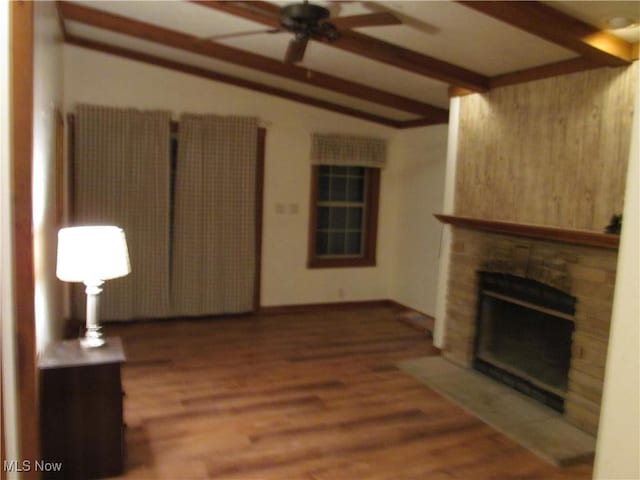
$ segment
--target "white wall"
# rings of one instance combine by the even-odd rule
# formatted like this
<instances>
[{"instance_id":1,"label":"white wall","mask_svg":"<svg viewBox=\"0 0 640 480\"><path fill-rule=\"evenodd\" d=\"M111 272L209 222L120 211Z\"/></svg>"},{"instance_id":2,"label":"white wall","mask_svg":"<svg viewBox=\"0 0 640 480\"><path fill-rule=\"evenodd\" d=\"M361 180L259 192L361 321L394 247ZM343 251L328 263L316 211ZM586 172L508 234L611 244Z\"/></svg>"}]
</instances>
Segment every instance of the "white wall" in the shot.
<instances>
[{"instance_id":1,"label":"white wall","mask_svg":"<svg viewBox=\"0 0 640 480\"><path fill-rule=\"evenodd\" d=\"M16 362L14 291L13 278L13 236L11 200L12 196L11 181L10 138L9 51L9 2L0 2L0 298L1 362L2 399L0 403L3 413L5 439L0 439L0 443L5 440L6 459L19 459L18 444ZM8 473L8 479L16 478L16 473Z\"/></svg>"},{"instance_id":2,"label":"white wall","mask_svg":"<svg viewBox=\"0 0 640 480\"><path fill-rule=\"evenodd\" d=\"M248 115L257 116L267 128L262 265L262 305L266 306L392 298L396 250L397 185L392 180L394 170L403 152L412 150L397 130L271 96L124 59L71 46L65 46L65 105L67 111L73 111L75 105L82 102L105 105L170 110L177 119L182 112ZM384 137L389 140L389 168L382 172L377 267L342 269L306 269L311 168L309 163L310 137L311 132L336 132ZM431 141L427 139L419 145L420 152L428 147ZM282 204L286 213L276 214L277 204ZM414 154L411 162L418 162ZM445 127L437 127L441 133Z\"/></svg>"},{"instance_id":3,"label":"white wall","mask_svg":"<svg viewBox=\"0 0 640 480\"><path fill-rule=\"evenodd\" d=\"M392 140L394 130L366 122L262 94L176 72L74 47L65 47L65 101L68 112L79 102L107 105L170 110L177 120L182 112L248 115L257 116L267 128L264 204L262 287L262 306L339 301L339 289L344 288L344 300L359 300L389 298L386 278L390 269L389 249L383 246L393 243L393 230L384 226L389 224L390 212L381 205L378 265L374 268L334 269L320 269L310 270L306 268L309 209L310 167L309 161L310 133L317 131L341 131L356 134L379 136ZM297 208L298 213L276 214L276 204L284 204L286 213ZM382 197L387 195L383 172Z\"/></svg>"},{"instance_id":4,"label":"white wall","mask_svg":"<svg viewBox=\"0 0 640 480\"><path fill-rule=\"evenodd\" d=\"M438 265L442 225L432 214L442 212L447 144L447 124L402 131L398 136L399 152L398 161L392 170L396 184L397 212L395 229L398 233L396 247L396 260L393 273L393 298L400 303L434 317L438 275Z\"/></svg>"},{"instance_id":5,"label":"white wall","mask_svg":"<svg viewBox=\"0 0 640 480\"><path fill-rule=\"evenodd\" d=\"M639 225L640 209L640 87L637 94L629 164L617 274L604 386L594 473L594 478L605 480L640 479L640 369L640 300L638 296L640 289L640 258L638 250L640 243Z\"/></svg>"},{"instance_id":6,"label":"white wall","mask_svg":"<svg viewBox=\"0 0 640 480\"><path fill-rule=\"evenodd\" d=\"M63 77L61 36L54 2L34 2L34 101L33 124L33 174L32 178L33 198L34 272L35 284L35 310L37 350L40 351L50 341L61 337L63 321L60 309L61 301L60 284L55 275L56 247L57 243L56 206L56 183L55 160L56 143L55 132L55 118L56 110L62 110Z\"/></svg>"}]
</instances>

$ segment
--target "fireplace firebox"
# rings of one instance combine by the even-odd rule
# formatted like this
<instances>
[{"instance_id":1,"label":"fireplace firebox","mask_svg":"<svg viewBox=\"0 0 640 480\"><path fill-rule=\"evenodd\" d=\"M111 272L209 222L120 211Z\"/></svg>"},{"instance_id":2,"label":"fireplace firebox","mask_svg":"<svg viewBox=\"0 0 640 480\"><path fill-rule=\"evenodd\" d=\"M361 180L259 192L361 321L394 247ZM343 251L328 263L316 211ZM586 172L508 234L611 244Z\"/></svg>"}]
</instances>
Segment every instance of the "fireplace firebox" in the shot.
<instances>
[{"instance_id":1,"label":"fireplace firebox","mask_svg":"<svg viewBox=\"0 0 640 480\"><path fill-rule=\"evenodd\" d=\"M564 412L564 400L567 392L576 299L565 292L531 279L503 273L479 272L479 294L473 367L478 370L530 396L560 412Z\"/></svg>"}]
</instances>

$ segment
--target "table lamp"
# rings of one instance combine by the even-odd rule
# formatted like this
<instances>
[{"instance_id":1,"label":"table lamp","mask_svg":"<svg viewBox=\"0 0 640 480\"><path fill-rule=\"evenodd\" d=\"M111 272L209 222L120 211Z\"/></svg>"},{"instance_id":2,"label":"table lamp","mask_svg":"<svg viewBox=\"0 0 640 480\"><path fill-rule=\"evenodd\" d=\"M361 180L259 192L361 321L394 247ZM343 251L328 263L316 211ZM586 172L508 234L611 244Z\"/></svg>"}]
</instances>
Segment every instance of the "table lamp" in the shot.
<instances>
[{"instance_id":1,"label":"table lamp","mask_svg":"<svg viewBox=\"0 0 640 480\"><path fill-rule=\"evenodd\" d=\"M101 285L107 280L125 276L131 271L124 230L115 226L80 226L60 229L58 235L57 269L56 274L59 279L68 282L82 282L86 287L86 336L79 341L83 348L99 347L105 344L97 318L99 294L102 290Z\"/></svg>"}]
</instances>

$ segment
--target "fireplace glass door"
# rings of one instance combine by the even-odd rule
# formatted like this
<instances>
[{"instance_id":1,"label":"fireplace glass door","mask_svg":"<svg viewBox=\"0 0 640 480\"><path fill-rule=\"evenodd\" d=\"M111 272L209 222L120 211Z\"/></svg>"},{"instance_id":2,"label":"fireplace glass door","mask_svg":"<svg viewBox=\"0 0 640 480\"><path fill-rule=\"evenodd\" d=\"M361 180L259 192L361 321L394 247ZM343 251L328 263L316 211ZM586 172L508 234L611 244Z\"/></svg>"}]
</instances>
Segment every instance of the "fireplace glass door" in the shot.
<instances>
[{"instance_id":1,"label":"fireplace glass door","mask_svg":"<svg viewBox=\"0 0 640 480\"><path fill-rule=\"evenodd\" d=\"M572 335L574 330L572 297L531 280L509 275L483 273L481 279L474 367L479 370L545 403L559 411L563 410L568 381L568 374L571 358ZM487 280L487 275L500 277Z\"/></svg>"}]
</instances>

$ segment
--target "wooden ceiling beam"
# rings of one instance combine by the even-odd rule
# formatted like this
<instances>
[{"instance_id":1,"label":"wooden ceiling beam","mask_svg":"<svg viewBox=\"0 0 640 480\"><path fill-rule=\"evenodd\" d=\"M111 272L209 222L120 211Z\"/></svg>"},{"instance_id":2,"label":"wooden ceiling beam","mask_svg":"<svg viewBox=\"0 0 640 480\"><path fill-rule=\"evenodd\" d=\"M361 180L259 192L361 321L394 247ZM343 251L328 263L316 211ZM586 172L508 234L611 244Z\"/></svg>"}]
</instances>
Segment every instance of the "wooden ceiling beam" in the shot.
<instances>
[{"instance_id":1,"label":"wooden ceiling beam","mask_svg":"<svg viewBox=\"0 0 640 480\"><path fill-rule=\"evenodd\" d=\"M430 126L438 124L428 119L420 118L419 119L409 120L398 122L396 128L401 129L415 128L419 127Z\"/></svg>"},{"instance_id":2,"label":"wooden ceiling beam","mask_svg":"<svg viewBox=\"0 0 640 480\"><path fill-rule=\"evenodd\" d=\"M617 37L607 32L599 30L592 26L538 1L492 1L458 0L459 3L568 49L577 53L586 59L600 66L621 66L628 65L632 60L632 45Z\"/></svg>"},{"instance_id":3,"label":"wooden ceiling beam","mask_svg":"<svg viewBox=\"0 0 640 480\"><path fill-rule=\"evenodd\" d=\"M412 113L439 122L448 122L448 110L412 99L309 69L293 65L287 65L277 60L195 37L180 32L86 7L61 0L58 4L64 19L74 21L152 42L221 60L238 65L321 88L398 110Z\"/></svg>"},{"instance_id":4,"label":"wooden ceiling beam","mask_svg":"<svg viewBox=\"0 0 640 480\"><path fill-rule=\"evenodd\" d=\"M341 39L334 43L323 40L323 44L327 45L362 56L417 74L477 92L482 92L488 90L489 79L485 76L443 61L416 52L370 36L351 30L341 32Z\"/></svg>"},{"instance_id":5,"label":"wooden ceiling beam","mask_svg":"<svg viewBox=\"0 0 640 480\"><path fill-rule=\"evenodd\" d=\"M490 89L548 78L580 72L602 67L581 57L578 58L570 59L507 73L495 76L490 79ZM475 92L450 85L448 92L450 97L460 97L475 93Z\"/></svg>"},{"instance_id":6,"label":"wooden ceiling beam","mask_svg":"<svg viewBox=\"0 0 640 480\"><path fill-rule=\"evenodd\" d=\"M207 69L170 60L160 57L87 39L69 34L64 39L68 44L97 51L148 64L199 77L248 89L256 92L268 94L314 107L320 108L334 112L395 128L399 128L401 121L388 118L314 98L309 96L295 93L289 91L217 72Z\"/></svg>"},{"instance_id":7,"label":"wooden ceiling beam","mask_svg":"<svg viewBox=\"0 0 640 480\"><path fill-rule=\"evenodd\" d=\"M464 68L449 63L393 44L352 30L342 30L340 39L334 42L325 41L317 36L313 38L326 45L371 59L404 70L478 92L488 90L489 78L485 76ZM279 16L280 8L268 2L258 1L235 2L208 0L191 0L196 4L228 13L275 28L280 28Z\"/></svg>"},{"instance_id":8,"label":"wooden ceiling beam","mask_svg":"<svg viewBox=\"0 0 640 480\"><path fill-rule=\"evenodd\" d=\"M491 78L491 88L506 86L563 75L584 71L596 68L600 68L600 66L583 58L579 57L578 58L552 63L518 71L503 74Z\"/></svg>"}]
</instances>

